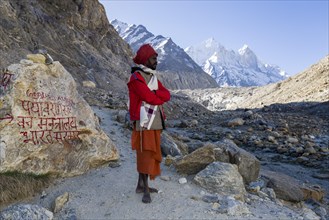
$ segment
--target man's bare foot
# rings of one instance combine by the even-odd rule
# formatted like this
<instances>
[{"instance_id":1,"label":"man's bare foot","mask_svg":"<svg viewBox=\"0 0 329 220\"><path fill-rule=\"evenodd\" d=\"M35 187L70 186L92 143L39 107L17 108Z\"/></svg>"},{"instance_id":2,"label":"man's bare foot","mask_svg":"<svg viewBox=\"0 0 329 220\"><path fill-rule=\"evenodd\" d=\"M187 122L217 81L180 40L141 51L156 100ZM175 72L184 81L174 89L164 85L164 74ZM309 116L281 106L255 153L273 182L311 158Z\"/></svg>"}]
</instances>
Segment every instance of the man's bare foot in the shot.
<instances>
[{"instance_id":1,"label":"man's bare foot","mask_svg":"<svg viewBox=\"0 0 329 220\"><path fill-rule=\"evenodd\" d=\"M149 187L150 194L151 193L158 193L158 190L155 188L153 188Z\"/></svg>"},{"instance_id":2,"label":"man's bare foot","mask_svg":"<svg viewBox=\"0 0 329 220\"><path fill-rule=\"evenodd\" d=\"M151 203L151 199L150 194L149 192L144 192L144 194L142 200L143 203Z\"/></svg>"},{"instance_id":3,"label":"man's bare foot","mask_svg":"<svg viewBox=\"0 0 329 220\"><path fill-rule=\"evenodd\" d=\"M140 187L138 186L135 191L137 192L135 193L143 193L144 191L144 187ZM153 188L149 187L149 192L152 193L158 193L158 190L155 188Z\"/></svg>"}]
</instances>

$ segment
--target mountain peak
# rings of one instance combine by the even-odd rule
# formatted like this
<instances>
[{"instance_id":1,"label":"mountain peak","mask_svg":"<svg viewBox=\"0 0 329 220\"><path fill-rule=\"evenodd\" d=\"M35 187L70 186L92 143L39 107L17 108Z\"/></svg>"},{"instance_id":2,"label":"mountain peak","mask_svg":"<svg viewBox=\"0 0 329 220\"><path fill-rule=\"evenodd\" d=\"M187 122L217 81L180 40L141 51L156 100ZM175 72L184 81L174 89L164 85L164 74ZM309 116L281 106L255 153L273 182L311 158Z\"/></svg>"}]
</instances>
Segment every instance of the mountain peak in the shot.
<instances>
[{"instance_id":1,"label":"mountain peak","mask_svg":"<svg viewBox=\"0 0 329 220\"><path fill-rule=\"evenodd\" d=\"M222 46L212 37L210 37L210 38L204 41L203 44L206 48L218 48Z\"/></svg>"},{"instance_id":2,"label":"mountain peak","mask_svg":"<svg viewBox=\"0 0 329 220\"><path fill-rule=\"evenodd\" d=\"M253 52L247 44L244 44L238 51L240 55L248 54L253 53Z\"/></svg>"}]
</instances>

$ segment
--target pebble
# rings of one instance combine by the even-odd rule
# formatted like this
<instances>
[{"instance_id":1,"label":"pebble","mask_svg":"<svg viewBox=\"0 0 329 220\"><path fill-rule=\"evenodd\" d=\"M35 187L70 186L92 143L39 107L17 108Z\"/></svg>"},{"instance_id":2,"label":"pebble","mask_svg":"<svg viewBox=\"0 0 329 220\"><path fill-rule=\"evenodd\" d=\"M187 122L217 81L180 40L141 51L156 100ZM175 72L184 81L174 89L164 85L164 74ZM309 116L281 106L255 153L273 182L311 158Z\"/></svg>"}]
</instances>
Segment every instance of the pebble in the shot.
<instances>
[{"instance_id":1,"label":"pebble","mask_svg":"<svg viewBox=\"0 0 329 220\"><path fill-rule=\"evenodd\" d=\"M183 177L184 178L180 178L179 181L180 184L186 184L187 183L187 179Z\"/></svg>"},{"instance_id":2,"label":"pebble","mask_svg":"<svg viewBox=\"0 0 329 220\"><path fill-rule=\"evenodd\" d=\"M297 138L289 137L287 139L288 144L289 143L295 144L299 142Z\"/></svg>"},{"instance_id":3,"label":"pebble","mask_svg":"<svg viewBox=\"0 0 329 220\"><path fill-rule=\"evenodd\" d=\"M121 163L120 163L116 161L112 162L113 161L109 162L109 167L114 168L116 168L121 166Z\"/></svg>"},{"instance_id":4,"label":"pebble","mask_svg":"<svg viewBox=\"0 0 329 220\"><path fill-rule=\"evenodd\" d=\"M202 201L209 203L215 203L219 201L219 200L218 196L214 195L205 195L202 197Z\"/></svg>"},{"instance_id":5,"label":"pebble","mask_svg":"<svg viewBox=\"0 0 329 220\"><path fill-rule=\"evenodd\" d=\"M170 181L171 180L170 176L160 176L160 179L164 181Z\"/></svg>"},{"instance_id":6,"label":"pebble","mask_svg":"<svg viewBox=\"0 0 329 220\"><path fill-rule=\"evenodd\" d=\"M212 204L212 210L218 210L220 206L220 204L216 202Z\"/></svg>"}]
</instances>

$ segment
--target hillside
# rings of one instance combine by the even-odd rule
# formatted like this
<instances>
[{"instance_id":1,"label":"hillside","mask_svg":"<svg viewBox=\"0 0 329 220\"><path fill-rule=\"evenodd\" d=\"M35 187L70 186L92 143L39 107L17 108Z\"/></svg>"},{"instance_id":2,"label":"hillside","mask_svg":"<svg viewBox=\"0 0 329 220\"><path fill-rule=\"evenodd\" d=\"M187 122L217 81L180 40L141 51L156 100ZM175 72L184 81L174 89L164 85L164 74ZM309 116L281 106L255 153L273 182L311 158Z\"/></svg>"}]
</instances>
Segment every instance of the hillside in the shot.
<instances>
[{"instance_id":1,"label":"hillside","mask_svg":"<svg viewBox=\"0 0 329 220\"><path fill-rule=\"evenodd\" d=\"M2 0L0 6L0 68L5 68L13 63L17 63L27 55L38 49L46 49L55 61L58 61L71 73L78 84L79 92L89 94L82 87L82 81L91 81L97 86L90 93L98 91L102 91L106 96L108 91L119 92L125 92L126 87L125 82L130 73L130 69L132 52L127 43L125 43L110 24L106 16L104 8L97 0L76 1L28 0L30 1L12 0Z\"/></svg>"},{"instance_id":2,"label":"hillside","mask_svg":"<svg viewBox=\"0 0 329 220\"><path fill-rule=\"evenodd\" d=\"M327 56L312 66L304 71L281 82L254 89L252 96L246 100L245 105L251 107L259 107L260 105L268 105L274 103L304 102L322 102L329 101L329 56ZM262 104L258 101L261 100Z\"/></svg>"},{"instance_id":3,"label":"hillside","mask_svg":"<svg viewBox=\"0 0 329 220\"><path fill-rule=\"evenodd\" d=\"M304 71L281 82L270 84L265 86L257 87L225 88L198 90L180 90L175 93L183 93L187 95L192 99L202 104L210 110L222 110L242 108L258 108L277 103L289 103L296 102L300 103L305 102L324 102L329 101L329 56L327 56Z\"/></svg>"}]
</instances>

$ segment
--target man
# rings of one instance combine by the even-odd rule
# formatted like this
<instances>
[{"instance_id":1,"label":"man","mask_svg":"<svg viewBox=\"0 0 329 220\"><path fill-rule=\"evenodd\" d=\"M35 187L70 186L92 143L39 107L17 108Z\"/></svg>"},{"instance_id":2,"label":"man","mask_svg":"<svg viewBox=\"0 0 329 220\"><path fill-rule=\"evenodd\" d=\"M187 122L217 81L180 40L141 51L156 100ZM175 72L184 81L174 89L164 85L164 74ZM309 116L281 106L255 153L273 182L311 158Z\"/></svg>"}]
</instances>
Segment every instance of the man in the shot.
<instances>
[{"instance_id":1,"label":"man","mask_svg":"<svg viewBox=\"0 0 329 220\"><path fill-rule=\"evenodd\" d=\"M157 53L148 43L140 47L133 60L138 65L132 68L131 72L132 74L128 83L127 83L129 91L129 106L130 120L133 121L133 129L131 141L133 150L136 150L137 168L139 175L138 181L136 189L136 193L143 193L142 203L150 203L151 201L150 193L159 191L148 186L148 177L152 180L161 173L160 166L162 158L160 144L160 138L161 132L164 128L164 121L165 117L163 111L162 104L170 100L170 93L157 78L155 74L157 65Z\"/></svg>"}]
</instances>

